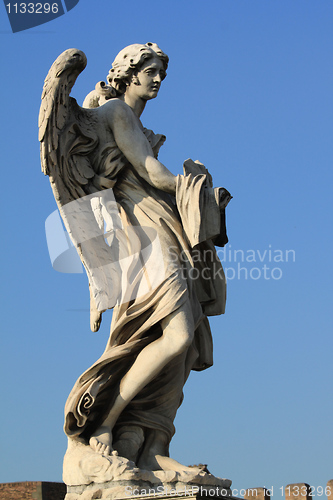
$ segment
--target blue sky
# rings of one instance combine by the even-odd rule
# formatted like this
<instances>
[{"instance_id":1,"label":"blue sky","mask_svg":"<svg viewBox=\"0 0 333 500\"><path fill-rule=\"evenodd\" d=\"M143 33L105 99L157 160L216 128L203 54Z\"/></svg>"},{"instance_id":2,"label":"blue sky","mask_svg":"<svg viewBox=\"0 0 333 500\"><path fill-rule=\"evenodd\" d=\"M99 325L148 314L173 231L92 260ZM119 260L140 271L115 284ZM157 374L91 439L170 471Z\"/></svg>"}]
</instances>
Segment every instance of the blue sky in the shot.
<instances>
[{"instance_id":1,"label":"blue sky","mask_svg":"<svg viewBox=\"0 0 333 500\"><path fill-rule=\"evenodd\" d=\"M145 3L129 0L123 8L119 2L81 0L73 10L50 23L13 35L3 6L0 22L2 137L2 300L1 371L2 390L0 482L33 480L60 481L66 438L62 431L64 402L77 377L101 355L108 337L111 312L106 314L99 334L89 332L89 294L85 275L64 275L53 271L46 248L44 221L56 208L48 180L40 171L37 120L44 78L56 57L67 48L76 47L86 52L88 64L71 93L80 104L97 82L104 79L117 52L130 43L156 42L171 57L168 75L156 100L149 103L142 117L144 125L168 136L159 158L174 174L181 173L183 161L189 157L202 161L212 173L215 185L226 187L234 197L227 212L230 257L224 263L229 278L226 315L212 319L215 365L204 372L192 374L185 388L185 399L175 421L177 431L171 446L171 456L184 463L207 463L213 474L231 479L235 489L273 485L275 499L281 498L281 487L293 482L306 482L317 488L333 478L332 317L332 105L333 5L331 0L254 0L160 1ZM233 250L255 251L256 261L241 263L241 253Z\"/></svg>"}]
</instances>

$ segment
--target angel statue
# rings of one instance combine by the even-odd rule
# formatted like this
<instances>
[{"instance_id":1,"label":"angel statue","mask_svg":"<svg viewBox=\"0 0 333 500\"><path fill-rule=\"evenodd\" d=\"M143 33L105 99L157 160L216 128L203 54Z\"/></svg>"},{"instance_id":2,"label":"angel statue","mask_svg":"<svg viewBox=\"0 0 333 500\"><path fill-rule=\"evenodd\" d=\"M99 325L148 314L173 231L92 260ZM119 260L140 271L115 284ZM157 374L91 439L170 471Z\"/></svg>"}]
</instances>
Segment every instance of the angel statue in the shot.
<instances>
[{"instance_id":1,"label":"angel statue","mask_svg":"<svg viewBox=\"0 0 333 500\"><path fill-rule=\"evenodd\" d=\"M90 292L91 330L98 331L103 311L113 308L110 336L104 353L76 382L68 398L65 409L65 430L70 442L78 442L92 452L108 457L119 456L135 463L136 467L148 471L175 471L187 468L169 457L169 444L175 431L173 423L183 397L183 387L191 370L204 370L212 365L212 338L207 316L225 313L226 281L214 245L224 246L227 241L225 226L225 208L231 197L225 188L214 188L208 170L199 161L185 160L183 174L175 176L157 159L159 149L166 139L143 127L140 118L148 101L157 97L162 82L166 76L168 57L155 43L129 45L118 53L105 82L99 82L80 107L69 95L77 77L86 65L86 54L76 49L65 50L54 62L45 80L39 119L42 171L49 176L53 192L65 226L87 272Z\"/></svg>"}]
</instances>

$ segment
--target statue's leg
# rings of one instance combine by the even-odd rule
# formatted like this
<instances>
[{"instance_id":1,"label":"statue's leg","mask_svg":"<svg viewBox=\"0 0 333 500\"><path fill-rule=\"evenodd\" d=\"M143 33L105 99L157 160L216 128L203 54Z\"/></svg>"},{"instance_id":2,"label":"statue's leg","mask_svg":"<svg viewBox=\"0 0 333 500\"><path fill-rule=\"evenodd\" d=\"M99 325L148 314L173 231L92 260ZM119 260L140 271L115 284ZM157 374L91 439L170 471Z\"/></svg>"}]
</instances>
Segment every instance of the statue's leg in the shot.
<instances>
[{"instance_id":1,"label":"statue's leg","mask_svg":"<svg viewBox=\"0 0 333 500\"><path fill-rule=\"evenodd\" d=\"M136 463L137 463L137 459L145 438L143 429L141 427L133 425L126 425L118 429L114 438L114 449L117 451L119 456L124 457Z\"/></svg>"},{"instance_id":2,"label":"statue's leg","mask_svg":"<svg viewBox=\"0 0 333 500\"><path fill-rule=\"evenodd\" d=\"M112 442L112 430L120 414L128 404L164 367L168 363L175 357L184 352L191 345L194 334L194 330L193 317L189 301L186 301L181 307L162 320L161 325L163 333L161 337L149 344L140 352L132 366L120 382L119 392L112 409L100 428L97 429L90 439L90 446L96 451L103 454L110 454Z\"/></svg>"},{"instance_id":3,"label":"statue's leg","mask_svg":"<svg viewBox=\"0 0 333 500\"><path fill-rule=\"evenodd\" d=\"M163 431L157 430L151 430L145 443L144 449L137 464L139 468L147 470L160 470L181 472L185 471L193 473L200 473L203 468L195 466L191 467L185 466L173 459L169 457L168 450L169 440L167 436Z\"/></svg>"}]
</instances>

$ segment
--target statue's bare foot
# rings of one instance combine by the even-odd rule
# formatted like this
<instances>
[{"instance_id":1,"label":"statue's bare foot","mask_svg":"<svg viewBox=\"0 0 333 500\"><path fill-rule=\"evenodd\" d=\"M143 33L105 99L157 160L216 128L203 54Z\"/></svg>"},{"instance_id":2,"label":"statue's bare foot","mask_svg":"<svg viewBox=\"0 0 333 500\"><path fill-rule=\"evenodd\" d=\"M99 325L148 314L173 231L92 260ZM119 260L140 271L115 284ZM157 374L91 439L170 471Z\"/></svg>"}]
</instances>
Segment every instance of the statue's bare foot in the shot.
<instances>
[{"instance_id":1,"label":"statue's bare foot","mask_svg":"<svg viewBox=\"0 0 333 500\"><path fill-rule=\"evenodd\" d=\"M105 455L117 455L117 452L112 449L112 434L110 428L107 426L100 426L95 433L93 433L89 441L89 444L92 449L98 453Z\"/></svg>"},{"instance_id":2,"label":"statue's bare foot","mask_svg":"<svg viewBox=\"0 0 333 500\"><path fill-rule=\"evenodd\" d=\"M175 460L169 457L160 455L151 455L139 460L138 465L140 469L156 471L157 470L171 471L180 472L190 472L194 474L198 474L204 471L202 467L191 466L191 467L183 465Z\"/></svg>"}]
</instances>

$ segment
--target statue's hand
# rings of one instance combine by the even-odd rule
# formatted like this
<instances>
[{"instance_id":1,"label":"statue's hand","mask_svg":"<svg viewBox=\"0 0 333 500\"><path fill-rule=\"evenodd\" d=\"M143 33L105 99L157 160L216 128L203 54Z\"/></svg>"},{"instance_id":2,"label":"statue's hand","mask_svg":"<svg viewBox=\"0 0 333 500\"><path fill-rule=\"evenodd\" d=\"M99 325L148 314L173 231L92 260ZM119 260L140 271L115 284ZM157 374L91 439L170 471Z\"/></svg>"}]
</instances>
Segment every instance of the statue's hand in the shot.
<instances>
[{"instance_id":1,"label":"statue's hand","mask_svg":"<svg viewBox=\"0 0 333 500\"><path fill-rule=\"evenodd\" d=\"M213 180L211 175L205 165L198 160L194 161L192 159L188 159L183 163L184 173L186 175L192 174L193 176L205 174L206 174L208 187L213 187Z\"/></svg>"}]
</instances>

